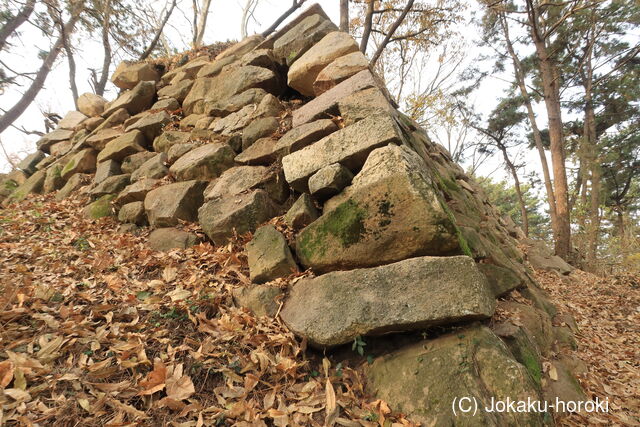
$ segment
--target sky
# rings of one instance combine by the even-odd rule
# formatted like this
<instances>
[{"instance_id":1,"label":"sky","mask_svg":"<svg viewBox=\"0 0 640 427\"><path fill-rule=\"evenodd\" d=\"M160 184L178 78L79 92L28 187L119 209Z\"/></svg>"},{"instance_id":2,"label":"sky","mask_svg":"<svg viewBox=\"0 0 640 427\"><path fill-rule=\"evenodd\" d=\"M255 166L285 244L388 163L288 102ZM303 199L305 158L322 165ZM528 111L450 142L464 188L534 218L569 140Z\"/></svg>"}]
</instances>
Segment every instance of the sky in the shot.
<instances>
[{"instance_id":1,"label":"sky","mask_svg":"<svg viewBox=\"0 0 640 427\"><path fill-rule=\"evenodd\" d=\"M16 121L15 126L30 130L44 131L44 121L42 112L53 112L63 115L74 108L73 102L69 86L67 61L64 55L60 55L43 88L26 112ZM240 39L240 23L242 6L245 0L212 0L210 12L203 43L208 44L218 41ZM9 55L4 52L0 54L0 60L20 70L31 71L38 68L40 62L37 58L38 50L51 44L38 30L25 23L19 36L11 40L14 46ZM102 62L102 47L98 42L90 40L75 40L74 45L77 68L77 81L79 94L92 91L89 82L89 67L98 68ZM191 1L179 0L180 10L174 12L164 34L174 45L187 47L190 36L190 25ZM249 25L249 33L259 32L271 24L285 10L291 5L290 0L260 0L254 15L259 21L251 21ZM488 80L473 97L479 111L485 114L493 108L499 95L506 85L503 76L495 76ZM35 150L35 143L39 137L35 135L27 135L10 127L0 137L7 151L23 157ZM490 160L479 169L480 174L493 176L500 179L507 177L498 157ZM24 87L18 88L12 87L0 96L0 108L9 108L18 100ZM320 5L334 22L339 22L339 0L319 0ZM526 159L527 172L538 170L539 160L529 152L521 152L520 157ZM116 97L116 89L109 81L105 97L110 100ZM11 168L4 156L0 155L0 172L7 172ZM155 0L158 12L165 6L164 0ZM472 61L475 53L470 49L468 61ZM113 62L111 72L115 69L118 61ZM470 33L468 27L462 32ZM307 0L308 6L314 2ZM468 36L468 44L472 41ZM428 67L424 72L429 73Z\"/></svg>"}]
</instances>

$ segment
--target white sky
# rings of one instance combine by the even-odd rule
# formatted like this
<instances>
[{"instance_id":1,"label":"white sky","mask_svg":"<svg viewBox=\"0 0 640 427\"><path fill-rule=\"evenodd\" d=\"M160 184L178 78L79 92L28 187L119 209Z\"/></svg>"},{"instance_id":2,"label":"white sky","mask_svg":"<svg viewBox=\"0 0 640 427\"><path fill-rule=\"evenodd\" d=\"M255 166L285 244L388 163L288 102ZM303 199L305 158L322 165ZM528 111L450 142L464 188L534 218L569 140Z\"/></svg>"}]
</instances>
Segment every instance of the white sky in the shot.
<instances>
[{"instance_id":1,"label":"white sky","mask_svg":"<svg viewBox=\"0 0 640 427\"><path fill-rule=\"evenodd\" d=\"M28 109L15 123L16 126L32 130L44 131L44 121L42 111L55 112L61 115L74 108L69 86L67 61L65 55L60 55L42 90ZM240 39L240 24L242 3L246 0L212 0L204 41L205 45L219 40ZM31 71L38 68L40 62L37 58L38 48L48 49L49 42L41 36L38 30L28 24L24 24L20 36L11 40L14 45L11 54L1 53L0 57L4 62L20 70ZM102 61L102 46L97 42L88 40L76 41L74 45L76 53L77 71L76 81L79 93L90 92L88 67L99 68ZM191 0L179 0L178 4L183 12L175 11L165 31L166 36L174 45L187 47L190 38ZM291 4L291 0L261 0L255 14L260 22L250 22L249 33L261 31L273 22ZM486 113L494 107L505 86L504 78L509 79L509 75L502 77L490 78L473 97L479 112ZM28 136L14 128L10 128L1 135L5 148L12 153L19 153L21 157L35 150L36 135ZM484 175L490 174L498 178L507 177L500 165L502 160L496 156L478 171ZM0 96L0 107L5 109L11 107L19 98L23 89L12 87ZM337 23L339 19L339 0L318 0L320 4L331 19ZM522 174L538 169L539 159L530 152L523 152L528 164ZM114 99L116 92L114 86L109 81L105 98ZM4 156L0 156L0 172L7 172L10 167ZM160 11L164 5L164 0L155 0ZM469 60L474 60L471 56L478 53L470 49ZM115 69L118 59L111 66L111 73ZM543 114L540 118L543 127L545 122ZM314 2L308 0L303 9ZM464 29L468 36L469 28Z\"/></svg>"}]
</instances>

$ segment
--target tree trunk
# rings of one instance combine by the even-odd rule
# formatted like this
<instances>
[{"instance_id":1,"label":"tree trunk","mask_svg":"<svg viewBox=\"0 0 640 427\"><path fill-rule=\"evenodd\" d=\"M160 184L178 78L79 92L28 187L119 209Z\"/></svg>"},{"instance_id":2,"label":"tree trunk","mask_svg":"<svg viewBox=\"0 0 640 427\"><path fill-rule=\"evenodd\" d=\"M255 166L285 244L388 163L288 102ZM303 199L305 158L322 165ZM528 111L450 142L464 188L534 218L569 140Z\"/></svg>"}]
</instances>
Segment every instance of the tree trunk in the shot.
<instances>
[{"instance_id":1,"label":"tree trunk","mask_svg":"<svg viewBox=\"0 0 640 427\"><path fill-rule=\"evenodd\" d=\"M349 0L340 0L340 28L339 26L340 31L346 32L349 33Z\"/></svg>"},{"instance_id":2,"label":"tree trunk","mask_svg":"<svg viewBox=\"0 0 640 427\"><path fill-rule=\"evenodd\" d=\"M520 183L515 166L511 161L508 155L506 147L502 144L498 142L498 146L502 153L505 163L511 174L514 180L514 185L516 192L521 213L523 231L526 237L529 237L529 230L528 217L526 205L522 193Z\"/></svg>"},{"instance_id":3,"label":"tree trunk","mask_svg":"<svg viewBox=\"0 0 640 427\"><path fill-rule=\"evenodd\" d=\"M275 31L278 27L283 21L300 7L307 0L293 0L292 6L286 11L269 27L261 33L262 37L266 37Z\"/></svg>"},{"instance_id":4,"label":"tree trunk","mask_svg":"<svg viewBox=\"0 0 640 427\"><path fill-rule=\"evenodd\" d=\"M571 248L571 239L570 216L568 197L568 186L566 174L563 129L559 89L559 77L556 65L549 55L545 40L541 35L537 27L539 19L534 5L528 0L527 2L532 38L535 45L537 59L538 59L546 110L547 111L550 146L554 180L554 192L556 200L557 230L555 245L555 254L566 260L570 260Z\"/></svg>"},{"instance_id":5,"label":"tree trunk","mask_svg":"<svg viewBox=\"0 0 640 427\"><path fill-rule=\"evenodd\" d=\"M177 0L173 0L171 5L166 14L163 20L158 27L154 37L150 44L138 60L143 60L147 58L155 48L157 45L163 32L164 28L170 17L176 5Z\"/></svg>"},{"instance_id":6,"label":"tree trunk","mask_svg":"<svg viewBox=\"0 0 640 427\"><path fill-rule=\"evenodd\" d=\"M11 18L0 30L0 52L4 49L8 39L29 17L32 13L34 9L35 4L35 0L28 0L25 5L18 13L16 16Z\"/></svg>"},{"instance_id":7,"label":"tree trunk","mask_svg":"<svg viewBox=\"0 0 640 427\"><path fill-rule=\"evenodd\" d=\"M597 250L600 227L600 200L601 174L598 156L595 113L592 100L591 86L588 82L585 88L585 105L584 136L588 151L588 165L591 172L591 191L589 203L589 225L587 229L586 250L586 264L589 269L595 268L595 264L597 261Z\"/></svg>"},{"instance_id":8,"label":"tree trunk","mask_svg":"<svg viewBox=\"0 0 640 427\"><path fill-rule=\"evenodd\" d=\"M106 0L104 4L102 30L102 40L104 55L100 78L100 79L95 82L94 89L96 94L102 96L104 93L108 79L111 60L111 49L109 36L111 11L111 0Z\"/></svg>"},{"instance_id":9,"label":"tree trunk","mask_svg":"<svg viewBox=\"0 0 640 427\"><path fill-rule=\"evenodd\" d=\"M206 27L206 23L208 17L211 0L204 0L204 2L199 15L198 21L197 30L194 41L194 48L199 48L202 44L203 38Z\"/></svg>"},{"instance_id":10,"label":"tree trunk","mask_svg":"<svg viewBox=\"0 0 640 427\"><path fill-rule=\"evenodd\" d=\"M372 24L374 9L375 0L367 0L368 2L367 9L365 17L363 32L362 38L360 44L360 51L365 55L372 27Z\"/></svg>"},{"instance_id":11,"label":"tree trunk","mask_svg":"<svg viewBox=\"0 0 640 427\"><path fill-rule=\"evenodd\" d=\"M510 38L509 29L505 15L501 13L500 20L509 53L511 57L515 76L527 110L528 117L532 130L534 142L540 158L548 204L551 222L554 238L557 238L557 222L556 203L551 176L542 139L530 98L526 85L524 74L520 60L516 53Z\"/></svg>"},{"instance_id":12,"label":"tree trunk","mask_svg":"<svg viewBox=\"0 0 640 427\"><path fill-rule=\"evenodd\" d=\"M63 33L58 38L47 55L31 84L17 103L3 114L0 118L0 133L4 132L16 120L20 117L32 102L42 88L47 77L58 55L63 47L65 34L71 34L78 19L80 10L73 11L69 21L63 27Z\"/></svg>"},{"instance_id":13,"label":"tree trunk","mask_svg":"<svg viewBox=\"0 0 640 427\"><path fill-rule=\"evenodd\" d=\"M370 62L371 67L375 66L376 63L384 50L390 41L394 34L402 23L413 6L415 0L409 0L405 6L403 10L396 20L392 25L388 31L385 37L376 50Z\"/></svg>"},{"instance_id":14,"label":"tree trunk","mask_svg":"<svg viewBox=\"0 0 640 427\"><path fill-rule=\"evenodd\" d=\"M69 36L64 32L64 28L60 28L61 34L63 34L64 38L63 46L66 53L68 63L69 71L69 80L70 88L72 95L74 105L76 110L78 109L77 101L79 96L76 81L76 65L72 50L70 46L71 41Z\"/></svg>"}]
</instances>

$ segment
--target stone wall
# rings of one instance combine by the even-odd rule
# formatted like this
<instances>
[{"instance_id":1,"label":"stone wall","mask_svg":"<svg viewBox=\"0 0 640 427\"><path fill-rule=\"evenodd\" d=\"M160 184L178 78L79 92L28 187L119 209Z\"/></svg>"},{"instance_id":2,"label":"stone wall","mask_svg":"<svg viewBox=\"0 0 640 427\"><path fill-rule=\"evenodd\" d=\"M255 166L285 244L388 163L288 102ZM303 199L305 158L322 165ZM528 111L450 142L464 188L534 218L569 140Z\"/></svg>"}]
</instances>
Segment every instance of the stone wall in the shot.
<instances>
[{"instance_id":1,"label":"stone wall","mask_svg":"<svg viewBox=\"0 0 640 427\"><path fill-rule=\"evenodd\" d=\"M421 423L451 424L455 421L443 397L474 396L484 402L491 398L553 398L555 389L541 362L555 355L559 341L567 342L566 328L554 325L555 309L534 281L518 243L521 231L498 215L476 183L416 123L400 112L350 35L340 32L316 4L267 40L252 35L213 58L201 56L163 74L150 63L120 64L111 80L123 91L111 102L90 93L78 99L79 111L69 112L53 131L38 141L38 151L24 159L17 169L3 178L0 195L4 204L20 201L30 193L56 192L58 200L82 192L93 198L85 213L91 217L116 216L122 223L153 227L149 242L157 251L196 245L199 236L172 228L184 221L199 223L207 237L218 246L235 234L254 233L247 251L252 286L236 290L236 301L260 315L275 315L281 290L267 283L306 270L312 272L290 286L278 315L295 334L317 349L329 349L375 336L430 330L435 326L443 334L407 345L391 347L368 367L370 390ZM458 418L455 423L478 425L549 424L549 416L526 414L484 415L479 419ZM267 221L281 216L291 232L289 240ZM527 299L508 300L514 289ZM496 307L511 316L495 317Z\"/></svg>"}]
</instances>

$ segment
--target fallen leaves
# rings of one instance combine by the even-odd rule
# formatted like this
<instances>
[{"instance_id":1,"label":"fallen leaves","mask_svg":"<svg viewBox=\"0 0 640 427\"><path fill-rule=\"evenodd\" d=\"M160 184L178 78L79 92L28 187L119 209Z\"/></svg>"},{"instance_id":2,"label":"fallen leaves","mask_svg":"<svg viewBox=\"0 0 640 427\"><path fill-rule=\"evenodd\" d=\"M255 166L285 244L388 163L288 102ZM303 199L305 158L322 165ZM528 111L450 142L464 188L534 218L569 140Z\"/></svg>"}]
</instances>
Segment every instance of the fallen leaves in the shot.
<instances>
[{"instance_id":1,"label":"fallen leaves","mask_svg":"<svg viewBox=\"0 0 640 427\"><path fill-rule=\"evenodd\" d=\"M320 426L325 425L375 426L367 418L372 412L399 425L412 425L399 414L393 414L364 393L363 377L358 367L343 363L339 371L327 360L305 351L306 344L298 341L277 318L257 318L234 304L231 291L250 282L242 238L219 248L207 244L164 253L148 250L146 230L139 235L117 233L118 224L111 219L87 220L81 212L86 200L55 201L51 196L37 196L0 211L0 423L11 425L134 425L157 425ZM195 225L185 225L198 233Z\"/></svg>"}]
</instances>

